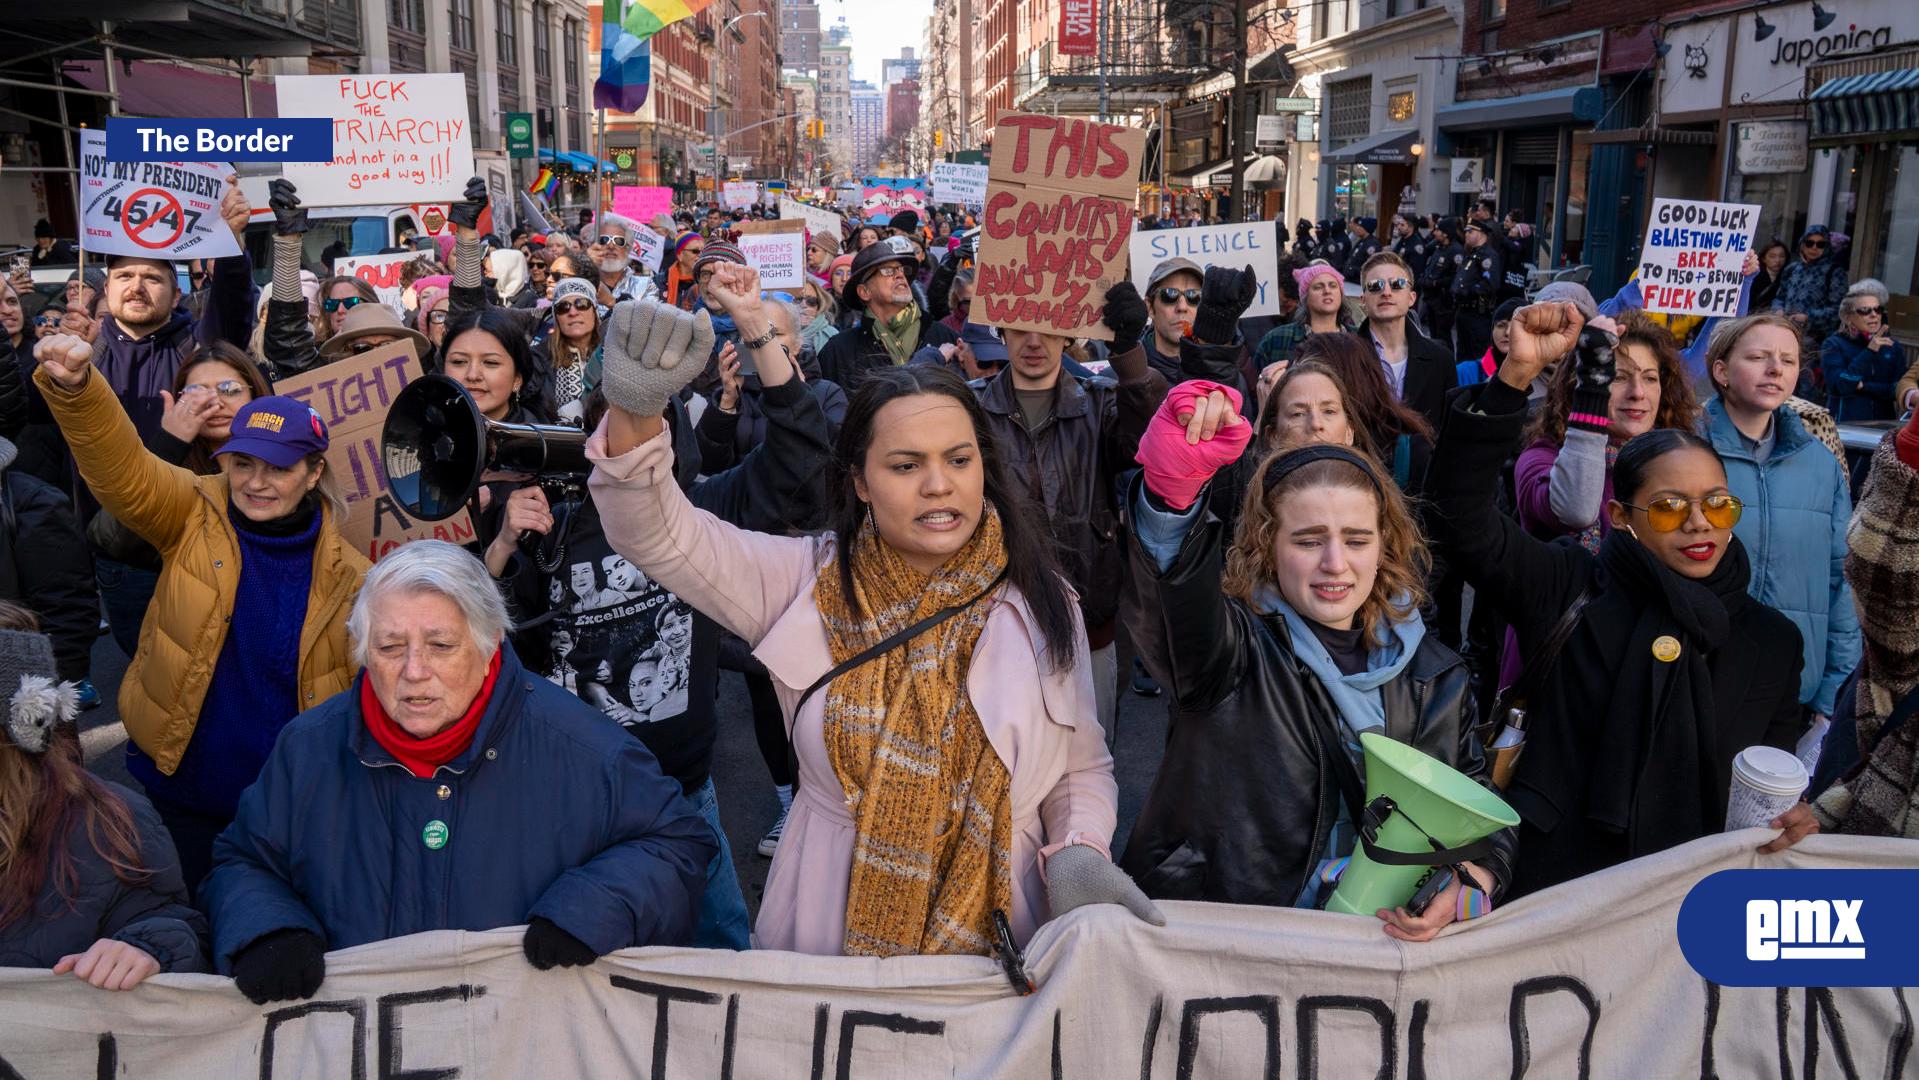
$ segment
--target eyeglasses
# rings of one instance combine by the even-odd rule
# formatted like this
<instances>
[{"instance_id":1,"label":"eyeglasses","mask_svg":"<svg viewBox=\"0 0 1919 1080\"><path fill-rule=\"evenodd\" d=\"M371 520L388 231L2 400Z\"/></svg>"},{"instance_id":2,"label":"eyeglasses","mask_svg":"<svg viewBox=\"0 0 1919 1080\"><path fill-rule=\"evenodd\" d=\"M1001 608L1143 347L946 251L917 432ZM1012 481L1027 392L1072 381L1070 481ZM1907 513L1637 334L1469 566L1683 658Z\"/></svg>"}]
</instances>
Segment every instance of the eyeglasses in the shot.
<instances>
[{"instance_id":1,"label":"eyeglasses","mask_svg":"<svg viewBox=\"0 0 1919 1080\"><path fill-rule=\"evenodd\" d=\"M430 324L435 325L444 325L447 321L449 313L444 310L430 312L427 317Z\"/></svg>"},{"instance_id":2,"label":"eyeglasses","mask_svg":"<svg viewBox=\"0 0 1919 1080\"><path fill-rule=\"evenodd\" d=\"M872 272L874 276L889 278L904 278L906 273L902 265L890 262L882 264Z\"/></svg>"},{"instance_id":3,"label":"eyeglasses","mask_svg":"<svg viewBox=\"0 0 1919 1080\"><path fill-rule=\"evenodd\" d=\"M1156 295L1160 302L1171 305L1183 298L1189 303L1197 305L1201 296L1201 290L1197 288L1180 289L1175 287L1163 287L1158 290Z\"/></svg>"},{"instance_id":4,"label":"eyeglasses","mask_svg":"<svg viewBox=\"0 0 1919 1080\"><path fill-rule=\"evenodd\" d=\"M1884 314L1885 308L1882 306L1872 306L1870 307L1856 307L1852 309L1852 314L1860 316L1880 316Z\"/></svg>"},{"instance_id":5,"label":"eyeglasses","mask_svg":"<svg viewBox=\"0 0 1919 1080\"><path fill-rule=\"evenodd\" d=\"M1371 294L1381 294L1389 289L1396 292L1405 291L1411 289L1411 282L1407 279L1400 276L1388 279L1377 279L1366 282L1363 287L1365 292Z\"/></svg>"},{"instance_id":6,"label":"eyeglasses","mask_svg":"<svg viewBox=\"0 0 1919 1080\"><path fill-rule=\"evenodd\" d=\"M561 314L577 312L585 312L593 308L593 302L584 298L576 298L557 302L552 306L555 312Z\"/></svg>"},{"instance_id":7,"label":"eyeglasses","mask_svg":"<svg viewBox=\"0 0 1919 1080\"><path fill-rule=\"evenodd\" d=\"M1668 496L1653 500L1644 507L1621 503L1629 508L1646 512L1649 526L1656 532L1665 533L1675 531L1687 521L1695 504L1699 505L1708 524L1718 529L1732 529L1742 517L1743 502L1731 494L1714 494L1696 500L1678 496Z\"/></svg>"},{"instance_id":8,"label":"eyeglasses","mask_svg":"<svg viewBox=\"0 0 1919 1080\"><path fill-rule=\"evenodd\" d=\"M1802 247L1814 249L1822 249L1828 247L1828 242L1824 240L1809 239L1802 242Z\"/></svg>"},{"instance_id":9,"label":"eyeglasses","mask_svg":"<svg viewBox=\"0 0 1919 1080\"><path fill-rule=\"evenodd\" d=\"M330 313L343 309L349 310L362 303L367 302L365 298L357 295L340 298L328 298L322 301L323 311Z\"/></svg>"},{"instance_id":10,"label":"eyeglasses","mask_svg":"<svg viewBox=\"0 0 1919 1080\"><path fill-rule=\"evenodd\" d=\"M216 393L222 398L235 399L249 396L250 390L246 384L238 380L228 379L211 385L203 384L191 384L182 388L182 396L192 391L204 391Z\"/></svg>"},{"instance_id":11,"label":"eyeglasses","mask_svg":"<svg viewBox=\"0 0 1919 1080\"><path fill-rule=\"evenodd\" d=\"M355 340L348 345L349 352L354 355L360 355L381 347L388 342L375 342L368 340Z\"/></svg>"},{"instance_id":12,"label":"eyeglasses","mask_svg":"<svg viewBox=\"0 0 1919 1080\"><path fill-rule=\"evenodd\" d=\"M608 234L602 234L597 237L597 242L603 246L614 246L623 248L629 245L629 239L626 235Z\"/></svg>"}]
</instances>

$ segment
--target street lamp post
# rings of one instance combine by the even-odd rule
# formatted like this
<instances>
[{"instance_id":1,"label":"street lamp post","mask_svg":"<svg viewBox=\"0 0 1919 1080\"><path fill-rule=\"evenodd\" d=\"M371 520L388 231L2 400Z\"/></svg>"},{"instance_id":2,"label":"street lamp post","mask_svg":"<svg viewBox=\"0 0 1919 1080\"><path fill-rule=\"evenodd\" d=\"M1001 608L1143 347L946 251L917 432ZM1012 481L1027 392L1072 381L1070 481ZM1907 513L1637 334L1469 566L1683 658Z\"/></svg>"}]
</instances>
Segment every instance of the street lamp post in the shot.
<instances>
[{"instance_id":1,"label":"street lamp post","mask_svg":"<svg viewBox=\"0 0 1919 1080\"><path fill-rule=\"evenodd\" d=\"M721 65L720 56L725 36L736 25L746 19L767 16L766 11L753 11L736 15L722 23L715 38L715 61L709 74L710 82L709 130L713 138L712 155L712 175L714 200L719 201L723 133L722 135L718 94Z\"/></svg>"}]
</instances>

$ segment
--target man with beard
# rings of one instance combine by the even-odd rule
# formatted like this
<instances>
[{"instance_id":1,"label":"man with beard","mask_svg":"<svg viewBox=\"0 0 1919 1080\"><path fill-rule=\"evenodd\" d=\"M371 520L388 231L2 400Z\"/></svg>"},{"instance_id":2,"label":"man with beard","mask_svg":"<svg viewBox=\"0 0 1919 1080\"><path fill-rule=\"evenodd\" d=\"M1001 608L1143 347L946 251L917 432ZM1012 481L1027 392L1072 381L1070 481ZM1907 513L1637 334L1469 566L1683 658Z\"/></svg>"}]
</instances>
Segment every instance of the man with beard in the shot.
<instances>
[{"instance_id":1,"label":"man with beard","mask_svg":"<svg viewBox=\"0 0 1919 1080\"><path fill-rule=\"evenodd\" d=\"M631 260L636 254L632 235L638 224L620 215L608 213L601 217L598 231L587 245L587 256L599 275L599 303L607 308L622 299L645 299L657 296L658 290L651 277L637 271Z\"/></svg>"},{"instance_id":2,"label":"man with beard","mask_svg":"<svg viewBox=\"0 0 1919 1080\"><path fill-rule=\"evenodd\" d=\"M857 326L830 339L819 355L823 375L852 394L871 368L905 365L920 348L957 342L958 336L921 307L912 284L920 250L911 240L900 236L890 236L861 250L852 262L850 275L841 293L841 306L863 314Z\"/></svg>"}]
</instances>

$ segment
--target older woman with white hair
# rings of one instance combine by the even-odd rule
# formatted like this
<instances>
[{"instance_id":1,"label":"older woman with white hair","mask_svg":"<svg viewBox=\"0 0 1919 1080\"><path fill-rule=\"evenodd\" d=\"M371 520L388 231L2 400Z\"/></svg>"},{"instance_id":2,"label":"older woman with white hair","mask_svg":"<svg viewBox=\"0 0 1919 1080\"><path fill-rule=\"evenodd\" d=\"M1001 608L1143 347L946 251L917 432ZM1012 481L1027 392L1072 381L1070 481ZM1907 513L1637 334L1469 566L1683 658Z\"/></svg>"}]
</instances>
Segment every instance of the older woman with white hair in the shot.
<instances>
[{"instance_id":1,"label":"older woman with white hair","mask_svg":"<svg viewBox=\"0 0 1919 1080\"><path fill-rule=\"evenodd\" d=\"M1827 391L1827 410L1839 422L1894 419L1903 411L1895 400L1895 386L1908 369L1908 358L1903 346L1891 337L1888 319L1889 290L1881 281L1867 278L1850 285L1840 306L1841 326L1822 343L1819 362Z\"/></svg>"},{"instance_id":2,"label":"older woman with white hair","mask_svg":"<svg viewBox=\"0 0 1919 1080\"><path fill-rule=\"evenodd\" d=\"M535 967L583 965L621 948L686 942L715 843L712 830L645 749L568 692L525 670L504 640L509 621L503 601L477 558L449 542L417 541L389 555L369 573L347 621L361 672L351 688L296 718L285 728L259 780L243 795L236 820L219 839L201 901L216 925L215 963L255 1003L311 997L324 979L326 951L438 929L482 930L525 923L524 953Z\"/></svg>"}]
</instances>

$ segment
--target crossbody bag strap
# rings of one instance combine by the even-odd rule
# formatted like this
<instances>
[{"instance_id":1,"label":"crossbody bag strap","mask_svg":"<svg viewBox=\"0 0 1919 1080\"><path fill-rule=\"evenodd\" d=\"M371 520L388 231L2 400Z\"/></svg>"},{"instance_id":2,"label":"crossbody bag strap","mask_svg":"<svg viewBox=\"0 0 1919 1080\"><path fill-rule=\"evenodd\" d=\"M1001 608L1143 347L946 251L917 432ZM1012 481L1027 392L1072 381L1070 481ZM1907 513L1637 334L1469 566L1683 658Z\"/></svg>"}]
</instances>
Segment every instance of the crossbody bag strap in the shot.
<instances>
[{"instance_id":1,"label":"crossbody bag strap","mask_svg":"<svg viewBox=\"0 0 1919 1080\"><path fill-rule=\"evenodd\" d=\"M1552 627L1536 655L1526 658L1526 666L1519 679L1500 695L1492 714L1497 720L1508 707L1520 702L1528 702L1537 693L1577 626L1584 610L1598 593L1597 578L1589 582Z\"/></svg>"}]
</instances>

